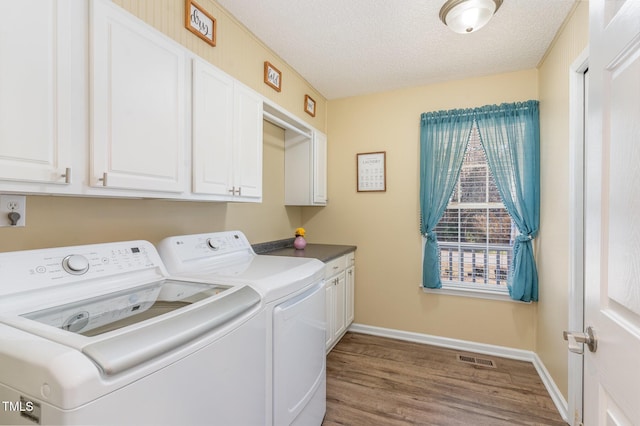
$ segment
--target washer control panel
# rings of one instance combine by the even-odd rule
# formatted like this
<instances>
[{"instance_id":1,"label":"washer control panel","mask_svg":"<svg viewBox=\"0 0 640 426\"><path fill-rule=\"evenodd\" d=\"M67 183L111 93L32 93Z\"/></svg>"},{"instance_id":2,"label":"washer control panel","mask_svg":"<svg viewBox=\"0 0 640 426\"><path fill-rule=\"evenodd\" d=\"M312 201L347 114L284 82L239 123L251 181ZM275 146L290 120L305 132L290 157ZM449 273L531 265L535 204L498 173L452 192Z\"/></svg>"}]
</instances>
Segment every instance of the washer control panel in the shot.
<instances>
[{"instance_id":1,"label":"washer control panel","mask_svg":"<svg viewBox=\"0 0 640 426\"><path fill-rule=\"evenodd\" d=\"M160 268L165 271L161 260L152 243L145 241L123 242L34 250L16 252L0 253L0 296L36 289L45 288L56 285L76 282L84 280L105 278L127 272L133 272L147 269Z\"/></svg>"},{"instance_id":2,"label":"washer control panel","mask_svg":"<svg viewBox=\"0 0 640 426\"><path fill-rule=\"evenodd\" d=\"M251 245L244 234L239 231L225 231L215 233L186 235L182 236L169 237L162 240L158 246L158 250L167 269L173 272L183 270L191 262L195 262L205 259L209 261L215 260L216 258L227 259L231 256L241 256L254 255Z\"/></svg>"}]
</instances>

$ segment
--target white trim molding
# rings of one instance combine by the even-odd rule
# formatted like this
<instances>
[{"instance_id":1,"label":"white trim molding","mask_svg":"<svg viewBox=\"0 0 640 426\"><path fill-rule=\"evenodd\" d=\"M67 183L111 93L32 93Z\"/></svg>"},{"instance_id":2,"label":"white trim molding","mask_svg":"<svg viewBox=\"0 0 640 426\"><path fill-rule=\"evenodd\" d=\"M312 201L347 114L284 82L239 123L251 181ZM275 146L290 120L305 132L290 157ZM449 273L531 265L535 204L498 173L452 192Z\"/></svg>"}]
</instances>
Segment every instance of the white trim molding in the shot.
<instances>
[{"instance_id":1,"label":"white trim molding","mask_svg":"<svg viewBox=\"0 0 640 426\"><path fill-rule=\"evenodd\" d=\"M587 95L588 78L586 73L589 63L589 51L588 45L570 66L569 79L570 86L569 95L570 114L569 121L569 240L569 270L568 331L584 331L584 187L585 165L584 161L585 147L585 115L588 100ZM570 425L578 425L582 423L583 417L583 369L584 362L583 355L568 352L568 412L572 414Z\"/></svg>"},{"instance_id":2,"label":"white trim molding","mask_svg":"<svg viewBox=\"0 0 640 426\"><path fill-rule=\"evenodd\" d=\"M354 323L347 329L352 332L390 338L435 346L487 355L491 355L510 359L531 362L536 370L556 407L564 421L568 421L568 407L567 403L559 389L538 355L531 351L474 342L437 336L378 327Z\"/></svg>"}]
</instances>

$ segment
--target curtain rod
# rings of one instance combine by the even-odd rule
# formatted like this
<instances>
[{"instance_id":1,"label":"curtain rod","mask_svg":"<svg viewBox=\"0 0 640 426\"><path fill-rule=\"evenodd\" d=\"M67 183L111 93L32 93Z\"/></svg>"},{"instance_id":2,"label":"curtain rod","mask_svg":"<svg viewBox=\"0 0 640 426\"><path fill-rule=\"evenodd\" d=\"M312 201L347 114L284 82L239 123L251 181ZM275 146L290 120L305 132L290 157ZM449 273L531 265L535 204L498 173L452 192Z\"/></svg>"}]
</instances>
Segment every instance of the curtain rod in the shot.
<instances>
[{"instance_id":1,"label":"curtain rod","mask_svg":"<svg viewBox=\"0 0 640 426\"><path fill-rule=\"evenodd\" d=\"M421 114L450 113L454 113L459 116L474 116L478 114L483 109L489 107L493 107L494 105L486 105L486 106L464 109L460 109L442 110L436 111L424 112ZM531 108L530 102L540 102L536 100L529 101L507 104L495 105L496 108L490 112L506 112L512 110L525 110ZM510 108L506 108L506 106L511 106ZM455 112L457 111L463 111L461 112Z\"/></svg>"}]
</instances>

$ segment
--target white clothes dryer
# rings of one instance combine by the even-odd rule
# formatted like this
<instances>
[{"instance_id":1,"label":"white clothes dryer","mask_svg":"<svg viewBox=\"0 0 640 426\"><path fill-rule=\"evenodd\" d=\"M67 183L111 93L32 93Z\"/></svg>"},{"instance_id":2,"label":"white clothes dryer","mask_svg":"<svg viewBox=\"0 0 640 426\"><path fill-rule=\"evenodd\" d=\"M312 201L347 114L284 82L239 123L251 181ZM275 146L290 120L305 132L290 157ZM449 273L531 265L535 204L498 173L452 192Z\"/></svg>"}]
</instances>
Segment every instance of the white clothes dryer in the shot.
<instances>
[{"instance_id":1,"label":"white clothes dryer","mask_svg":"<svg viewBox=\"0 0 640 426\"><path fill-rule=\"evenodd\" d=\"M265 424L278 426L299 425L321 425L326 409L326 362L325 339L326 321L325 316L324 273L325 265L317 259L256 255L244 234L240 230L214 233L177 236L164 239L158 246L158 250L168 270L173 274L207 280L220 280L248 285L260 293L267 312L267 352L264 357L267 362L267 388L268 404L272 410L265 420Z\"/></svg>"},{"instance_id":2,"label":"white clothes dryer","mask_svg":"<svg viewBox=\"0 0 640 426\"><path fill-rule=\"evenodd\" d=\"M261 295L249 286L169 276L154 246L146 241L126 242L0 253L0 402L0 424L184 425L207 424L232 425L262 425L270 407L266 406L266 314Z\"/></svg>"}]
</instances>

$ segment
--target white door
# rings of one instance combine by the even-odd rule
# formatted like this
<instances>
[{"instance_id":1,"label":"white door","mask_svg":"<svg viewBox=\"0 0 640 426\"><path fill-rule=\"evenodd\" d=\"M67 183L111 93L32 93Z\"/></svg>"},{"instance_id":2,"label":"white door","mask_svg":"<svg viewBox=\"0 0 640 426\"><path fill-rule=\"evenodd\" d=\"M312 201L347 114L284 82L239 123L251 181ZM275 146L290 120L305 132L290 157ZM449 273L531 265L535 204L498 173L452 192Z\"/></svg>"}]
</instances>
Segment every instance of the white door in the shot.
<instances>
[{"instance_id":1,"label":"white door","mask_svg":"<svg viewBox=\"0 0 640 426\"><path fill-rule=\"evenodd\" d=\"M194 193L215 195L227 197L233 195L231 180L233 151L233 79L217 70L211 65L199 59L193 59L193 108L192 112L193 146L193 185L192 189Z\"/></svg>"},{"instance_id":2,"label":"white door","mask_svg":"<svg viewBox=\"0 0 640 426\"><path fill-rule=\"evenodd\" d=\"M246 201L260 201L262 197L263 123L263 102L259 95L250 89L236 83L235 87L234 112L234 168L233 172L235 193Z\"/></svg>"},{"instance_id":3,"label":"white door","mask_svg":"<svg viewBox=\"0 0 640 426\"><path fill-rule=\"evenodd\" d=\"M91 147L91 185L115 188L134 189L167 192L183 192L186 188L184 159L187 140L185 130L186 50L172 40L111 2L97 0L92 2L91 31L91 112L92 116Z\"/></svg>"},{"instance_id":4,"label":"white door","mask_svg":"<svg viewBox=\"0 0 640 426\"><path fill-rule=\"evenodd\" d=\"M78 9L69 0L43 1L32 4L26 10L24 2L0 1L0 180L70 184L71 154L74 122L81 119L72 116L70 109L72 97L77 91L78 86L74 84L72 71L74 66L82 69L82 56L74 49L73 28L82 25L77 15Z\"/></svg>"},{"instance_id":5,"label":"white door","mask_svg":"<svg viewBox=\"0 0 640 426\"><path fill-rule=\"evenodd\" d=\"M586 148L585 239L585 326L595 329L598 345L595 353L585 349L584 406L584 425L640 425L640 252L640 125L640 1L634 0L618 1L590 0L589 104Z\"/></svg>"},{"instance_id":6,"label":"white door","mask_svg":"<svg viewBox=\"0 0 640 426\"><path fill-rule=\"evenodd\" d=\"M320 425L325 412L326 382L325 337L325 295L323 285L319 283L304 292L275 307L273 313L273 422L274 426L285 425Z\"/></svg>"},{"instance_id":7,"label":"white door","mask_svg":"<svg viewBox=\"0 0 640 426\"><path fill-rule=\"evenodd\" d=\"M314 140L313 147L313 165L314 169L313 174L313 204L325 205L327 200L327 137L325 134L315 131L313 136Z\"/></svg>"}]
</instances>

